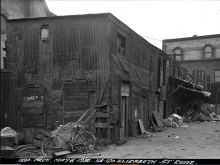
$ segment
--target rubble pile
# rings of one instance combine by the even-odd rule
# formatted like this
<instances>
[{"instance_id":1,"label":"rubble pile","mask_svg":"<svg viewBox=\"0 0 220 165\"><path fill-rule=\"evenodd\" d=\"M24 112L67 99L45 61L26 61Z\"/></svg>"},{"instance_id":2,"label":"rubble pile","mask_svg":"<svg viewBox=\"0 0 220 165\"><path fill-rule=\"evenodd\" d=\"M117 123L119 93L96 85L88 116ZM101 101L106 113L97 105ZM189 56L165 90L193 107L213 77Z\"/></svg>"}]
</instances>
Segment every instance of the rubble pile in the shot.
<instances>
[{"instance_id":1,"label":"rubble pile","mask_svg":"<svg viewBox=\"0 0 220 165\"><path fill-rule=\"evenodd\" d=\"M201 122L220 121L220 115L216 115L215 111L214 113L213 105L201 101L197 101L195 105L191 105L192 108L186 109L188 110L183 110L180 116L174 113L167 118L165 119L163 119L163 126L168 127L186 127L188 126L183 123L198 122L196 121Z\"/></svg>"},{"instance_id":2,"label":"rubble pile","mask_svg":"<svg viewBox=\"0 0 220 165\"><path fill-rule=\"evenodd\" d=\"M183 125L183 118L176 114L173 114L171 115L166 119L163 120L163 125L166 127L176 127L174 128L179 127Z\"/></svg>"},{"instance_id":3,"label":"rubble pile","mask_svg":"<svg viewBox=\"0 0 220 165\"><path fill-rule=\"evenodd\" d=\"M201 122L208 121L206 122L215 121L220 121L220 115L218 115L214 112L213 105L200 101L194 106L191 106L195 108L191 108L186 111L185 112L182 116L183 118L183 122L189 123L190 122L194 122L198 121Z\"/></svg>"}]
</instances>

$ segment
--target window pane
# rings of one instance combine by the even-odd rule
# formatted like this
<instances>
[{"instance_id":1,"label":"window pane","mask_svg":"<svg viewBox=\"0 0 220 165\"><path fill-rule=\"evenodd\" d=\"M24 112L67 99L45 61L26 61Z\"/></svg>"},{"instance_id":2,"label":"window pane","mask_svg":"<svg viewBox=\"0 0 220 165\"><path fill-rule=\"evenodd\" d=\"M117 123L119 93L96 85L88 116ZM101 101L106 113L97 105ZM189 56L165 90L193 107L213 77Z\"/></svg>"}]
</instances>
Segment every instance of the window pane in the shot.
<instances>
[{"instance_id":1,"label":"window pane","mask_svg":"<svg viewBox=\"0 0 220 165\"><path fill-rule=\"evenodd\" d=\"M180 60L179 61L181 60L181 56L176 56L176 60Z\"/></svg>"},{"instance_id":2,"label":"window pane","mask_svg":"<svg viewBox=\"0 0 220 165\"><path fill-rule=\"evenodd\" d=\"M175 49L175 54L181 54L181 52L178 48L176 51Z\"/></svg>"},{"instance_id":3,"label":"window pane","mask_svg":"<svg viewBox=\"0 0 220 165\"><path fill-rule=\"evenodd\" d=\"M210 52L205 52L205 58L211 58L212 56Z\"/></svg>"},{"instance_id":4,"label":"window pane","mask_svg":"<svg viewBox=\"0 0 220 165\"><path fill-rule=\"evenodd\" d=\"M220 82L220 77L215 77L215 82Z\"/></svg>"},{"instance_id":5,"label":"window pane","mask_svg":"<svg viewBox=\"0 0 220 165\"><path fill-rule=\"evenodd\" d=\"M211 53L211 47L206 47L205 50L205 52L207 52Z\"/></svg>"},{"instance_id":6,"label":"window pane","mask_svg":"<svg viewBox=\"0 0 220 165\"><path fill-rule=\"evenodd\" d=\"M48 38L49 36L49 29L41 29L41 38Z\"/></svg>"},{"instance_id":7,"label":"window pane","mask_svg":"<svg viewBox=\"0 0 220 165\"><path fill-rule=\"evenodd\" d=\"M220 70L216 71L215 72L215 76L219 76L220 78Z\"/></svg>"}]
</instances>

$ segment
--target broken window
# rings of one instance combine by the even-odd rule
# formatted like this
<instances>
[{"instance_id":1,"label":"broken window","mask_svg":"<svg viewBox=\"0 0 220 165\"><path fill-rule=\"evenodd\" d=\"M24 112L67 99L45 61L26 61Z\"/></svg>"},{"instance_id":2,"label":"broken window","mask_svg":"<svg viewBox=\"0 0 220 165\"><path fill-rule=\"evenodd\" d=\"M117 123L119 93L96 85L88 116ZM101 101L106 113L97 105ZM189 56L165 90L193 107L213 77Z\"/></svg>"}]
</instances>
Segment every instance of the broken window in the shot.
<instances>
[{"instance_id":1,"label":"broken window","mask_svg":"<svg viewBox=\"0 0 220 165\"><path fill-rule=\"evenodd\" d=\"M117 43L117 52L123 55L125 55L125 40L126 38L122 35L119 33L118 32Z\"/></svg>"},{"instance_id":2,"label":"broken window","mask_svg":"<svg viewBox=\"0 0 220 165\"><path fill-rule=\"evenodd\" d=\"M49 41L49 26L47 25L43 25L41 28L41 37L42 41L47 41L45 42Z\"/></svg>"}]
</instances>

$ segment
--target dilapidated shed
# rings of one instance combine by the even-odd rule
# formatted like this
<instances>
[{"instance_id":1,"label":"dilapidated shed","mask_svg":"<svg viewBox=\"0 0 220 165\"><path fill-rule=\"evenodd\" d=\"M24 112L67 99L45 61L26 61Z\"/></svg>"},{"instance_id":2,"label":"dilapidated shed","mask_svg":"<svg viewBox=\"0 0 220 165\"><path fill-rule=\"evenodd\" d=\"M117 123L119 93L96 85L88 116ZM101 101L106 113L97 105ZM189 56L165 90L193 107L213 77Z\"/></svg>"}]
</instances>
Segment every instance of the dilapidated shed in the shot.
<instances>
[{"instance_id":1,"label":"dilapidated shed","mask_svg":"<svg viewBox=\"0 0 220 165\"><path fill-rule=\"evenodd\" d=\"M153 46L110 13L96 14L50 17L17 19L8 21L7 26L7 36L8 64L10 72L10 122L10 126L17 131L22 131L28 141L32 142L37 130L42 129L53 129L57 120L63 124L76 121L87 109L94 109L95 106L99 105L99 109L94 116L87 124L87 128L98 136L97 137L110 139L111 141L122 140L130 136L134 136L138 134L138 127L137 123L138 119L142 120L146 129L150 127L150 119L155 108L155 92L159 93L160 83L160 65L160 60L165 56L160 49ZM166 109L162 107L163 112Z\"/></svg>"}]
</instances>

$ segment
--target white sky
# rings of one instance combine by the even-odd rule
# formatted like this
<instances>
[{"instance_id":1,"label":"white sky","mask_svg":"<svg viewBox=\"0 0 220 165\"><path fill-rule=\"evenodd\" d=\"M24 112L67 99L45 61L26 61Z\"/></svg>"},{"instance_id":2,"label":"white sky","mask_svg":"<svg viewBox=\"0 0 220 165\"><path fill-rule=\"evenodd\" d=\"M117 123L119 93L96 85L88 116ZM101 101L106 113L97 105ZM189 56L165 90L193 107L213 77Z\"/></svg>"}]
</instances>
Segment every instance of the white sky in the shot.
<instances>
[{"instance_id":1,"label":"white sky","mask_svg":"<svg viewBox=\"0 0 220 165\"><path fill-rule=\"evenodd\" d=\"M159 0L149 1L145 0L139 1L126 0L122 1L104 1L100 0L96 1L88 0L90 1L72 0L46 0L49 10L57 15L73 15L93 13L103 13L110 12L137 33L142 36L146 36L145 39L154 45L161 49L162 47L162 41L157 41L159 40L177 38L191 37L194 35L205 35L220 34L220 0L216 1L190 1L192 0L184 1L171 1Z\"/></svg>"}]
</instances>

